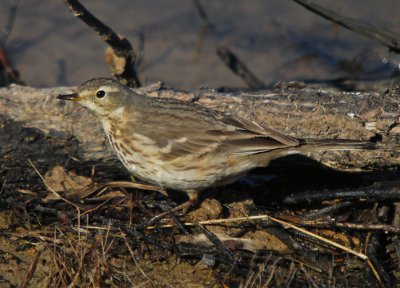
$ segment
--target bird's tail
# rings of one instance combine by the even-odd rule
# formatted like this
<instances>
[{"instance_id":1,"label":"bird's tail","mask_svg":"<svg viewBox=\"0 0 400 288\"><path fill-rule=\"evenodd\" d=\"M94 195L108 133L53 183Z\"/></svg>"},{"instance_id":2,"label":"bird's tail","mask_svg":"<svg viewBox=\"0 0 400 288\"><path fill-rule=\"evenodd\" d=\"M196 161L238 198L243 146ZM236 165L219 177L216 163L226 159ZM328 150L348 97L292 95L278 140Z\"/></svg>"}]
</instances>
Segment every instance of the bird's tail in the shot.
<instances>
[{"instance_id":1,"label":"bird's tail","mask_svg":"<svg viewBox=\"0 0 400 288\"><path fill-rule=\"evenodd\" d=\"M373 142L369 141L364 141L344 139L299 139L300 143L300 147L294 147L294 149L298 148L300 153L315 151L344 150L372 150L377 149L377 144Z\"/></svg>"},{"instance_id":2,"label":"bird's tail","mask_svg":"<svg viewBox=\"0 0 400 288\"><path fill-rule=\"evenodd\" d=\"M370 150L379 149L376 143L369 141L363 141L343 139L296 139L300 142L298 146L287 147L282 149L278 149L262 154L263 156L258 155L256 159L259 166L267 166L270 161L276 158L285 156L293 154L306 154L314 152L322 151L343 150Z\"/></svg>"}]
</instances>

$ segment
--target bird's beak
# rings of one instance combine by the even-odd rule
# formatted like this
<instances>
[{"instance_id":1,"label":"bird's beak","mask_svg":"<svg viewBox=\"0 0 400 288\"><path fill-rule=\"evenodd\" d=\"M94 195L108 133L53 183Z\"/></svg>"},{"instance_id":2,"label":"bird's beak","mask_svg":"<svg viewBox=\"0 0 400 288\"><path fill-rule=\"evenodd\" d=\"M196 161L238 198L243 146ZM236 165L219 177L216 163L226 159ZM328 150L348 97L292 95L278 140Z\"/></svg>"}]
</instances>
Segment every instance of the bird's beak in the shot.
<instances>
[{"instance_id":1,"label":"bird's beak","mask_svg":"<svg viewBox=\"0 0 400 288\"><path fill-rule=\"evenodd\" d=\"M67 94L61 95L63 94L58 95L57 98L62 100L66 100L79 101L80 99L80 97L78 93L70 93L72 94Z\"/></svg>"}]
</instances>

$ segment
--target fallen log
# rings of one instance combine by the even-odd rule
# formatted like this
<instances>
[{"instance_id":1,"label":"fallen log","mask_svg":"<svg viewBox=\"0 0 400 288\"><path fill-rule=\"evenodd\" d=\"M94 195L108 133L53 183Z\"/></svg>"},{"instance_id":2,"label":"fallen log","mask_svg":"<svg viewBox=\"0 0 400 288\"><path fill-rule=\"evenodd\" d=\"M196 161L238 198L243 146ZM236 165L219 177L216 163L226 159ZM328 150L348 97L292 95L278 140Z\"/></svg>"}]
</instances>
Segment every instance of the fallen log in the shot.
<instances>
[{"instance_id":1,"label":"fallen log","mask_svg":"<svg viewBox=\"0 0 400 288\"><path fill-rule=\"evenodd\" d=\"M378 141L383 149L377 151L325 152L317 152L308 156L336 169L351 171L375 170L396 168L400 163L399 141L400 129L398 122L400 110L399 104L400 98L398 89L368 92L355 92L349 93L308 88L301 85L282 85L273 90L230 92L221 92L206 89L188 92L162 88L158 83L135 90L139 93L152 97L174 98L193 102L214 109L236 114L274 128L290 135L302 138L343 138ZM0 89L0 182L25 188L32 186L32 177L37 178L32 168L28 164L28 159L32 160L43 173L55 165L61 165L90 173L90 167L96 166L97 176L116 179L119 175L127 175L123 169L115 169L121 166L108 148L105 136L97 119L78 104L56 100L57 95L73 91L73 87L60 87L43 89L14 85L9 87Z\"/></svg>"}]
</instances>

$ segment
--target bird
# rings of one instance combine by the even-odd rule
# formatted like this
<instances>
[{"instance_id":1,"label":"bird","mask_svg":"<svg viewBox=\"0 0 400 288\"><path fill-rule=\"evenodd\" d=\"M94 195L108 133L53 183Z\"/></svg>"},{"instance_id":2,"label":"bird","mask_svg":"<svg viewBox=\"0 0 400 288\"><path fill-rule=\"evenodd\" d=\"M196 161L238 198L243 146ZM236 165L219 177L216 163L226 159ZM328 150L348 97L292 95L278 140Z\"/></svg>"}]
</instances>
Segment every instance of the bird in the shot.
<instances>
[{"instance_id":1,"label":"bird","mask_svg":"<svg viewBox=\"0 0 400 288\"><path fill-rule=\"evenodd\" d=\"M255 168L268 166L271 160L295 153L307 153L320 150L347 150L370 149L374 147L374 143L367 141L331 139L310 140L293 137L239 116L210 109L195 103L167 98L157 98L138 94L126 86L115 80L106 78L95 78L82 83L74 93L58 95L58 99L78 102L91 111L99 120L113 150L126 169L137 178L165 189L170 189L186 193L189 199L185 207L197 201L198 194L205 189L233 183Z\"/></svg>"}]
</instances>

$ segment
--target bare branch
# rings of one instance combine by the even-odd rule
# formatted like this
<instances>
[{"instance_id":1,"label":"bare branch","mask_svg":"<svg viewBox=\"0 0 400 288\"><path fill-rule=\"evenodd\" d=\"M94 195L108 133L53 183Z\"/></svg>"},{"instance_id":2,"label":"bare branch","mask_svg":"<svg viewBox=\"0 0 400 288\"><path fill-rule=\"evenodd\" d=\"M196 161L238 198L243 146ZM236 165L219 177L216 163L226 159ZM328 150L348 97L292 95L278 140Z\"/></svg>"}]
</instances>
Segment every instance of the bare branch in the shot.
<instances>
[{"instance_id":1,"label":"bare branch","mask_svg":"<svg viewBox=\"0 0 400 288\"><path fill-rule=\"evenodd\" d=\"M220 45L217 49L217 53L220 58L227 66L231 71L241 77L246 83L250 88L254 88L261 89L266 87L266 85L254 75L242 61L232 52L228 48Z\"/></svg>"},{"instance_id":2,"label":"bare branch","mask_svg":"<svg viewBox=\"0 0 400 288\"><path fill-rule=\"evenodd\" d=\"M7 22L1 33L0 40L0 45L4 45L10 34L14 26L16 16L19 4L19 0L14 0L12 3L7 21Z\"/></svg>"},{"instance_id":3,"label":"bare branch","mask_svg":"<svg viewBox=\"0 0 400 288\"><path fill-rule=\"evenodd\" d=\"M370 38L378 41L389 48L395 52L400 53L400 36L393 32L376 27L368 23L362 22L351 18L345 17L333 11L327 9L308 0L293 0L307 9L337 24L350 30Z\"/></svg>"},{"instance_id":4,"label":"bare branch","mask_svg":"<svg viewBox=\"0 0 400 288\"><path fill-rule=\"evenodd\" d=\"M141 83L134 68L136 59L136 55L132 46L128 39L123 36L116 34L113 30L98 19L91 13L77 0L64 0L64 1L71 11L74 16L79 18L95 31L100 37L104 41L111 47L112 51L106 52L106 62L110 65L114 75L119 81L132 87L140 87Z\"/></svg>"}]
</instances>

